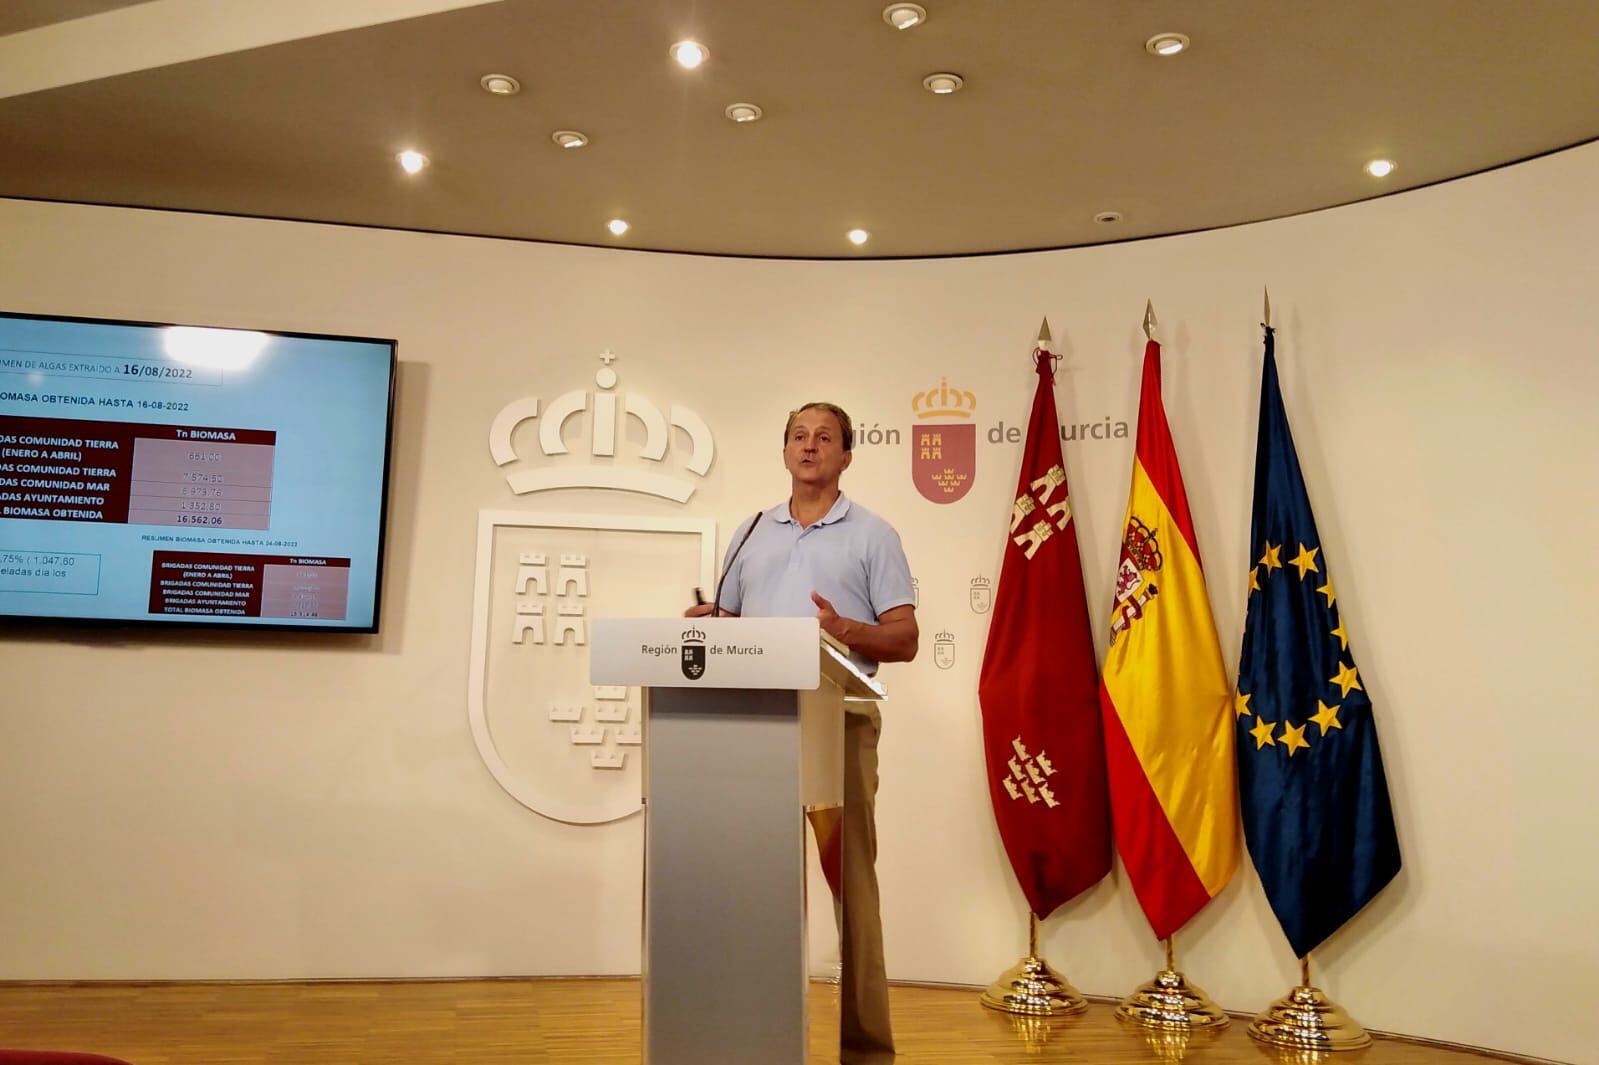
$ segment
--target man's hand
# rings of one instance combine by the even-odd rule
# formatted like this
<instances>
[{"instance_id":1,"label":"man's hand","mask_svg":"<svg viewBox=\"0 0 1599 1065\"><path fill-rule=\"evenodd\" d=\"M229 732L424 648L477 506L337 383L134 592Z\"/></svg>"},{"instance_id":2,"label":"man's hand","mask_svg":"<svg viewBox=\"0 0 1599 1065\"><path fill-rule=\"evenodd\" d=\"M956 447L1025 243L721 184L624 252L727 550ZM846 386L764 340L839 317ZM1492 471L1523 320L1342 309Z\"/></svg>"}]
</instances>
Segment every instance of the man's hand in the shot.
<instances>
[{"instance_id":1,"label":"man's hand","mask_svg":"<svg viewBox=\"0 0 1599 1065\"><path fill-rule=\"evenodd\" d=\"M707 616L711 614L715 608L713 604L707 603L702 603L691 606L685 610L683 616L689 618Z\"/></svg>"},{"instance_id":2,"label":"man's hand","mask_svg":"<svg viewBox=\"0 0 1599 1065\"><path fill-rule=\"evenodd\" d=\"M813 590L811 597L817 608L816 616L821 629L855 652L878 662L912 661L917 653L919 633L913 606L908 604L892 608L884 612L874 624L840 616L828 600Z\"/></svg>"},{"instance_id":3,"label":"man's hand","mask_svg":"<svg viewBox=\"0 0 1599 1065\"><path fill-rule=\"evenodd\" d=\"M841 642L849 644L849 633L857 627L856 623L837 614L830 601L813 591L810 597L817 607L817 619L822 630Z\"/></svg>"}]
</instances>

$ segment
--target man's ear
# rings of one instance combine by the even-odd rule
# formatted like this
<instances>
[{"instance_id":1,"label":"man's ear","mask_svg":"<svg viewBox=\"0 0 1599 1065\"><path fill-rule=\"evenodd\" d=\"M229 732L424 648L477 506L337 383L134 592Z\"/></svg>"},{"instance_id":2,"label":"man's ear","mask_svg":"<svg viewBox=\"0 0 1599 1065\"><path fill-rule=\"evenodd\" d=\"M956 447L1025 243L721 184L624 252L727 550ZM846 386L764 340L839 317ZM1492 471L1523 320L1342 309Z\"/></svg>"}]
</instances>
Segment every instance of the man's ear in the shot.
<instances>
[{"instance_id":1,"label":"man's ear","mask_svg":"<svg viewBox=\"0 0 1599 1065\"><path fill-rule=\"evenodd\" d=\"M848 469L853 459L853 450L844 452L845 456L840 473Z\"/></svg>"}]
</instances>

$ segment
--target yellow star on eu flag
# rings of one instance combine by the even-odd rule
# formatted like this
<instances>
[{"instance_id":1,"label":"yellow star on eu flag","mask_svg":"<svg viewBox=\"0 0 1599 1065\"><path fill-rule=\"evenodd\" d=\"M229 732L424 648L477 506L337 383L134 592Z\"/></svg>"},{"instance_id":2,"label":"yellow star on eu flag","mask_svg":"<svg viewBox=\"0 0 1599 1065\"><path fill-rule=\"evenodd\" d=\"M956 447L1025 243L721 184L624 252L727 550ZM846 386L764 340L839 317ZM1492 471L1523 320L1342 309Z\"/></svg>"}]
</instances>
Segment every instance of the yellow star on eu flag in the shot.
<instances>
[{"instance_id":1,"label":"yellow star on eu flag","mask_svg":"<svg viewBox=\"0 0 1599 1065\"><path fill-rule=\"evenodd\" d=\"M1329 679L1330 683L1338 684L1341 690L1341 695L1346 697L1351 689L1363 690L1359 682L1356 669L1353 665L1340 662L1340 667L1337 675Z\"/></svg>"},{"instance_id":2,"label":"yellow star on eu flag","mask_svg":"<svg viewBox=\"0 0 1599 1065\"><path fill-rule=\"evenodd\" d=\"M1252 713L1248 704L1252 694L1239 692L1235 693L1234 706L1237 717L1241 718Z\"/></svg>"},{"instance_id":3,"label":"yellow star on eu flag","mask_svg":"<svg viewBox=\"0 0 1599 1065\"><path fill-rule=\"evenodd\" d=\"M1330 608L1334 605L1336 597L1332 582L1329 577L1326 584L1319 588L1318 592L1326 597L1328 607Z\"/></svg>"},{"instance_id":4,"label":"yellow star on eu flag","mask_svg":"<svg viewBox=\"0 0 1599 1065\"><path fill-rule=\"evenodd\" d=\"M1307 572L1320 572L1315 562L1315 556L1320 548L1307 548L1300 542L1299 547L1299 554L1290 563L1299 568L1299 575L1303 579Z\"/></svg>"},{"instance_id":5,"label":"yellow star on eu flag","mask_svg":"<svg viewBox=\"0 0 1599 1065\"><path fill-rule=\"evenodd\" d=\"M1251 593L1256 590L1260 590L1260 586L1258 582L1258 566L1250 569L1248 579L1248 591Z\"/></svg>"},{"instance_id":6,"label":"yellow star on eu flag","mask_svg":"<svg viewBox=\"0 0 1599 1065\"><path fill-rule=\"evenodd\" d=\"M1276 724L1260 719L1250 732L1257 742L1257 750L1261 749L1266 745L1275 745L1275 740L1272 734Z\"/></svg>"},{"instance_id":7,"label":"yellow star on eu flag","mask_svg":"<svg viewBox=\"0 0 1599 1065\"><path fill-rule=\"evenodd\" d=\"M1331 630L1331 634L1336 636L1340 639L1341 649L1347 650L1348 646L1348 639L1340 616L1338 625L1335 629Z\"/></svg>"},{"instance_id":8,"label":"yellow star on eu flag","mask_svg":"<svg viewBox=\"0 0 1599 1065\"><path fill-rule=\"evenodd\" d=\"M1278 556L1282 545L1273 545L1267 540L1265 547L1265 553L1258 563L1265 566L1269 577L1270 570L1283 567Z\"/></svg>"},{"instance_id":9,"label":"yellow star on eu flag","mask_svg":"<svg viewBox=\"0 0 1599 1065\"><path fill-rule=\"evenodd\" d=\"M1285 723L1283 736L1281 737L1283 744L1287 747L1289 758L1293 755L1297 749L1307 748L1311 745L1303 737L1306 725L1294 726Z\"/></svg>"},{"instance_id":10,"label":"yellow star on eu flag","mask_svg":"<svg viewBox=\"0 0 1599 1065\"><path fill-rule=\"evenodd\" d=\"M1320 727L1322 736L1326 735L1331 728L1342 729L1342 724L1337 717L1340 706L1336 705L1330 707L1318 699L1318 713L1312 716L1310 720L1314 722Z\"/></svg>"}]
</instances>

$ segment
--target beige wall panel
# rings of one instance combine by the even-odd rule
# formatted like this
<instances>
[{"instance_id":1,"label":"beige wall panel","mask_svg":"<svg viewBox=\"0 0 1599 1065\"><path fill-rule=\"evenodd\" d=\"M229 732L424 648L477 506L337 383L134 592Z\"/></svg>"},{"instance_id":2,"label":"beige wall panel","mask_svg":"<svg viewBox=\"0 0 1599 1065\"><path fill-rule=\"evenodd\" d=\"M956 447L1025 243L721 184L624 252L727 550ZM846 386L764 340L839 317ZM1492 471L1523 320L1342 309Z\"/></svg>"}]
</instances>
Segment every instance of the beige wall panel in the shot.
<instances>
[{"instance_id":1,"label":"beige wall panel","mask_svg":"<svg viewBox=\"0 0 1599 1065\"><path fill-rule=\"evenodd\" d=\"M1592 291L1599 269L1599 147L1586 147L1443 186L1298 218L1191 236L1061 252L942 261L786 263L669 256L159 213L0 201L0 307L11 310L397 337L401 364L382 635L368 639L150 632L0 633L1 978L197 978L633 972L638 967L640 819L580 828L539 818L502 791L476 754L465 709L478 510L713 516L720 534L785 493L777 440L785 411L799 399L832 398L900 442L861 446L845 489L899 526L920 583L923 654L915 665L886 667L880 869L892 977L983 984L1015 960L1026 941L1026 915L995 835L982 776L975 686L987 619L968 606L973 578L994 578L1020 449L989 430L1025 424L1030 398L1029 341L1045 313L1066 356L1057 397L1064 422L1134 423L1143 300L1152 297L1168 340L1166 396L1230 671L1240 639L1258 379L1261 285L1273 289L1285 398L1358 662L1376 707L1406 862L1399 880L1317 955L1323 984L1368 1026L1575 1060L1599 1037L1587 992L1599 978L1593 758L1599 744L1590 645L1599 629L1594 476L1599 433ZM688 504L584 490L515 496L487 451L489 423L510 400L593 388L599 353L611 349L622 391L697 410L714 434L717 458L704 478L686 470L688 438L676 430L662 464L646 463L635 422L614 463L665 468L696 485ZM1288 988L1296 968L1249 868L1178 938L1185 969L1228 1008L1258 1009ZM1124 880L1108 880L1044 925L1045 951L1085 992L1121 995L1152 974L1161 956ZM1065 449L1100 651L1133 443L1085 432ZM976 396L977 480L959 503L930 504L910 482L911 396L944 380ZM565 457L543 456L533 421L514 437L524 466L596 463L574 423ZM954 641L948 671L933 663L938 632Z\"/></svg>"}]
</instances>

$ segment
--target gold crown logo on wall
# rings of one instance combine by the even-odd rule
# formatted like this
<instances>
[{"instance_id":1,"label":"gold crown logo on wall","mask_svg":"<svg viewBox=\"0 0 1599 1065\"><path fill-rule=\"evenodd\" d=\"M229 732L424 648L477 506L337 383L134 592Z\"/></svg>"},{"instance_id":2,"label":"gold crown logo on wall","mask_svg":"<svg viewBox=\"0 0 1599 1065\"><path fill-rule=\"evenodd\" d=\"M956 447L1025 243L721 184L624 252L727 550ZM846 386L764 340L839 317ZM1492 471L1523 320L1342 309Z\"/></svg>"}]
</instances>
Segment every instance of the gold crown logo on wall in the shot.
<instances>
[{"instance_id":1,"label":"gold crown logo on wall","mask_svg":"<svg viewBox=\"0 0 1599 1065\"><path fill-rule=\"evenodd\" d=\"M594 376L599 391L572 390L555 397L540 415L540 400L534 395L511 401L496 415L489 432L489 449L496 464L503 467L518 461L512 438L519 424L540 417L538 440L543 457L555 459L571 454L563 436L568 421L589 413L589 456L599 460L615 460L619 434L625 439L625 419L636 418L646 434L638 455L651 462L662 462L671 442L671 428L685 432L692 448L684 467L702 479L712 464L715 449L711 432L697 411L673 404L666 414L650 399L637 393L616 394L617 374L609 365L617 358L608 349L598 357L605 364ZM649 470L616 465L611 461L578 464L570 460L539 468L507 471L506 482L515 494L570 488L591 488L635 492L686 503L696 489L697 482Z\"/></svg>"},{"instance_id":2,"label":"gold crown logo on wall","mask_svg":"<svg viewBox=\"0 0 1599 1065\"><path fill-rule=\"evenodd\" d=\"M977 404L975 396L972 392L949 388L947 378L941 378L940 385L923 392L918 392L913 395L911 406L917 418L948 417L970 418Z\"/></svg>"}]
</instances>

